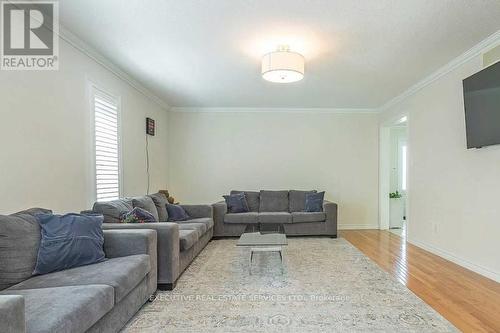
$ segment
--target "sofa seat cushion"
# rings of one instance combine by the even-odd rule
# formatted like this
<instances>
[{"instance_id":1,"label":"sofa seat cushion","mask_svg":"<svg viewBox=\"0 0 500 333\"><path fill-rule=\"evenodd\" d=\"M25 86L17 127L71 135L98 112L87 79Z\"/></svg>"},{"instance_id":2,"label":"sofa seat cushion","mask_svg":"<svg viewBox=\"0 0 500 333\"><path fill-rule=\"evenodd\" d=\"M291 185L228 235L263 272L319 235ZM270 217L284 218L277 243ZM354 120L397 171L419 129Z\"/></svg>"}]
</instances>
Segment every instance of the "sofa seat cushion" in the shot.
<instances>
[{"instance_id":1,"label":"sofa seat cushion","mask_svg":"<svg viewBox=\"0 0 500 333\"><path fill-rule=\"evenodd\" d=\"M26 332L38 332L42 333L63 332L85 332L102 317L114 307L114 294L113 287L106 285L91 285L70 286L46 288L19 290L4 290L0 295L20 295L24 297L25 307Z\"/></svg>"},{"instance_id":2,"label":"sofa seat cushion","mask_svg":"<svg viewBox=\"0 0 500 333\"><path fill-rule=\"evenodd\" d=\"M254 212L248 212L246 213L231 213L225 214L224 219L224 223L227 223L232 224L230 223L239 224L257 224L258 222L258 213Z\"/></svg>"},{"instance_id":3,"label":"sofa seat cushion","mask_svg":"<svg viewBox=\"0 0 500 333\"><path fill-rule=\"evenodd\" d=\"M105 261L98 263L42 275L38 275L15 285L6 290L10 291L14 290L31 289L55 287L99 284L111 286L114 290L115 303L117 303L125 296L136 286L138 285L151 269L150 265L149 256L140 254L110 259Z\"/></svg>"},{"instance_id":4,"label":"sofa seat cushion","mask_svg":"<svg viewBox=\"0 0 500 333\"><path fill-rule=\"evenodd\" d=\"M179 230L179 239L180 251L185 251L189 249L197 242L199 238L197 230L193 230L183 229L184 230Z\"/></svg>"},{"instance_id":5,"label":"sofa seat cushion","mask_svg":"<svg viewBox=\"0 0 500 333\"><path fill-rule=\"evenodd\" d=\"M292 219L293 223L316 222L324 222L326 219L326 214L323 212L294 212L290 215L292 215Z\"/></svg>"},{"instance_id":6,"label":"sofa seat cushion","mask_svg":"<svg viewBox=\"0 0 500 333\"><path fill-rule=\"evenodd\" d=\"M288 212L289 208L289 191L286 190L276 191L260 190L260 205L259 212Z\"/></svg>"},{"instance_id":7,"label":"sofa seat cushion","mask_svg":"<svg viewBox=\"0 0 500 333\"><path fill-rule=\"evenodd\" d=\"M202 223L206 225L207 229L207 231L213 228L214 226L214 222L212 218L196 218L181 222L184 223Z\"/></svg>"},{"instance_id":8,"label":"sofa seat cushion","mask_svg":"<svg viewBox=\"0 0 500 333\"><path fill-rule=\"evenodd\" d=\"M286 212L262 212L258 214L258 222L261 223L292 223L292 217L290 213Z\"/></svg>"},{"instance_id":9,"label":"sofa seat cushion","mask_svg":"<svg viewBox=\"0 0 500 333\"><path fill-rule=\"evenodd\" d=\"M208 230L207 225L203 223L179 222L179 230L194 230L198 232L198 237L202 237L207 231Z\"/></svg>"}]
</instances>

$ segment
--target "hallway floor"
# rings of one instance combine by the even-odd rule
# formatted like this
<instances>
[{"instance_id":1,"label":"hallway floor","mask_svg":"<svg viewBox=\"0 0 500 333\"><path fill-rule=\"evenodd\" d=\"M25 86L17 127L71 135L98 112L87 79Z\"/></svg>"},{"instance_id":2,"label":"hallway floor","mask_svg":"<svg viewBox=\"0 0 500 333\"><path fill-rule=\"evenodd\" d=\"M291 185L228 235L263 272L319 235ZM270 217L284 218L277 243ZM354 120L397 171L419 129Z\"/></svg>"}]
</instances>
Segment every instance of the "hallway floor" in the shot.
<instances>
[{"instance_id":1,"label":"hallway floor","mask_svg":"<svg viewBox=\"0 0 500 333\"><path fill-rule=\"evenodd\" d=\"M467 332L500 332L500 284L411 244L392 232L379 230L342 230L339 235L346 239L385 270L394 275L398 281L405 285L414 293L462 331Z\"/></svg>"}]
</instances>

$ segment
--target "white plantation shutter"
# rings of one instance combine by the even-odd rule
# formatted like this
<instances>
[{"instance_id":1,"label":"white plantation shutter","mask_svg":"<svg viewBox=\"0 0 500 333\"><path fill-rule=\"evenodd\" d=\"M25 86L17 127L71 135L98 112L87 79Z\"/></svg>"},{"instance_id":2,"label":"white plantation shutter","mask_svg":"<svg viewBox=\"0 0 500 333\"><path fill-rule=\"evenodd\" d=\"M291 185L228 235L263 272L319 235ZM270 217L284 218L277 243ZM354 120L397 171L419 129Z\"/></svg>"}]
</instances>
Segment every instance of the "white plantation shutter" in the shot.
<instances>
[{"instance_id":1,"label":"white plantation shutter","mask_svg":"<svg viewBox=\"0 0 500 333\"><path fill-rule=\"evenodd\" d=\"M93 104L94 110L95 155L96 198L97 201L108 201L118 199L120 195L120 162L118 108L118 101L114 98L97 90L94 90Z\"/></svg>"}]
</instances>

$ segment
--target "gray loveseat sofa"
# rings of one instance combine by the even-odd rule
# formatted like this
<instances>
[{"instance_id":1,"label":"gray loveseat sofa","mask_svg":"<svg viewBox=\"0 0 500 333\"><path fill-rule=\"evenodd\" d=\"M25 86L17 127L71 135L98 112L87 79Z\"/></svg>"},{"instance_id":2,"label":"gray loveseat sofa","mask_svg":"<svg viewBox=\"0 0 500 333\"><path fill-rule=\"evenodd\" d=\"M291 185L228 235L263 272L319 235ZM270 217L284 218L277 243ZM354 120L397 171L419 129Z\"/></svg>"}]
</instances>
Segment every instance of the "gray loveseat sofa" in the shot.
<instances>
[{"instance_id":1,"label":"gray loveseat sofa","mask_svg":"<svg viewBox=\"0 0 500 333\"><path fill-rule=\"evenodd\" d=\"M232 190L231 194L244 192L246 197L250 212L244 213L229 213L225 201L221 201L213 204L215 228L214 229L214 236L218 237L235 236L240 236L249 224L264 224L268 223L277 224L283 224L286 235L295 235L299 236L312 235L323 235L333 237L337 237L337 204L324 200L322 212L304 212L305 206L305 195L315 191L297 191L299 190L269 191L264 190L258 191L238 191Z\"/></svg>"},{"instance_id":2,"label":"gray loveseat sofa","mask_svg":"<svg viewBox=\"0 0 500 333\"><path fill-rule=\"evenodd\" d=\"M156 232L149 230L114 230L104 231L104 250L107 260L102 262L38 276L30 276L35 266L41 236L39 225L33 214L40 212L37 208L6 216L0 216L0 319L0 332L18 333L29 332L41 332L45 333L60 332L118 332L126 323L156 291Z\"/></svg>"},{"instance_id":3,"label":"gray loveseat sofa","mask_svg":"<svg viewBox=\"0 0 500 333\"><path fill-rule=\"evenodd\" d=\"M186 211L190 218L189 220L176 222L168 222L168 214L166 208L167 199L163 194L158 193L150 195L123 199L107 202L96 202L93 207L93 211L104 215L103 229L107 230L114 229L151 229L156 231L158 239L157 245L158 269L158 290L172 290L175 286L177 280L182 273L196 257L212 238L214 225L212 209L211 205L181 205ZM122 213L129 211L134 207L140 207L150 212L159 222L155 223L133 224L119 223L119 219Z\"/></svg>"}]
</instances>

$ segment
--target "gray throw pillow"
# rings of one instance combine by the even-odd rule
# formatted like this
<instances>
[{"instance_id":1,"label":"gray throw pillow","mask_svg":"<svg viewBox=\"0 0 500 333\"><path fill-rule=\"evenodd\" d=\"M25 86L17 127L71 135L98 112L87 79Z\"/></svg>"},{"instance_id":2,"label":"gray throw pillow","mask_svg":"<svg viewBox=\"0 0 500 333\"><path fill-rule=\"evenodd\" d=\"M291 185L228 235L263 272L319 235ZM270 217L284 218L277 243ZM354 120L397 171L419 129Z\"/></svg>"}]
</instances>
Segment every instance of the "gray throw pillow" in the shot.
<instances>
[{"instance_id":1,"label":"gray throw pillow","mask_svg":"<svg viewBox=\"0 0 500 333\"><path fill-rule=\"evenodd\" d=\"M104 216L97 214L90 215L72 214L61 215L41 214L36 216L40 225L42 238L39 246L36 264L33 274L44 274L67 269L100 262L105 260L105 255L103 250L104 238L102 227Z\"/></svg>"},{"instance_id":2,"label":"gray throw pillow","mask_svg":"<svg viewBox=\"0 0 500 333\"><path fill-rule=\"evenodd\" d=\"M323 190L323 192L307 194L306 197L305 208L305 212L322 212L323 210L323 206L324 196L325 192Z\"/></svg>"},{"instance_id":3,"label":"gray throw pillow","mask_svg":"<svg viewBox=\"0 0 500 333\"><path fill-rule=\"evenodd\" d=\"M5 289L21 282L31 277L35 267L37 255L41 237L39 224L34 214L45 213L52 213L48 210L39 208L33 208L28 210L9 215L0 215L0 238L1 242L0 251L0 290Z\"/></svg>"},{"instance_id":4,"label":"gray throw pillow","mask_svg":"<svg viewBox=\"0 0 500 333\"><path fill-rule=\"evenodd\" d=\"M246 198L244 193L237 193L239 194L224 195L223 198L225 199L229 214L230 213L240 213L249 212L249 209Z\"/></svg>"},{"instance_id":5,"label":"gray throw pillow","mask_svg":"<svg viewBox=\"0 0 500 333\"><path fill-rule=\"evenodd\" d=\"M167 220L173 222L180 221L184 221L189 219L189 216L182 206L178 205L168 204L166 206L168 212L169 220Z\"/></svg>"}]
</instances>

